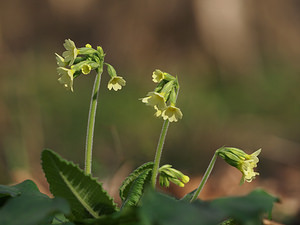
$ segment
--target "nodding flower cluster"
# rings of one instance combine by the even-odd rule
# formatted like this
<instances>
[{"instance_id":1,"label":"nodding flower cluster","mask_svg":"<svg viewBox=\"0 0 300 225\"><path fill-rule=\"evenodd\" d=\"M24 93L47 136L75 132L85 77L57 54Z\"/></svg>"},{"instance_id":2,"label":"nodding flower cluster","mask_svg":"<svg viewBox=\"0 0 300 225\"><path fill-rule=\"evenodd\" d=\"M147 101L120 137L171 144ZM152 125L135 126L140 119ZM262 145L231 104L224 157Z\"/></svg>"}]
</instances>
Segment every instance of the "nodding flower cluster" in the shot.
<instances>
[{"instance_id":1,"label":"nodding flower cluster","mask_svg":"<svg viewBox=\"0 0 300 225\"><path fill-rule=\"evenodd\" d=\"M82 74L87 75L93 70L96 70L97 73L102 73L103 69L103 64L107 65L107 71L111 78L107 86L109 90L114 89L115 91L120 90L124 85L125 87L126 82L123 78L117 75L115 69L109 64L104 62L104 58L105 54L100 46L96 47L98 48L94 50L90 44L86 44L85 47L77 48L75 44L71 39L67 39L63 45L65 47L66 51L63 52L61 57L59 54L55 53L58 67L57 70L59 76L58 80L64 87L73 92L73 80Z\"/></svg>"},{"instance_id":2,"label":"nodding flower cluster","mask_svg":"<svg viewBox=\"0 0 300 225\"><path fill-rule=\"evenodd\" d=\"M153 107L156 111L155 116L157 117L161 117L165 120L169 120L169 122L177 122L180 118L181 120L183 115L180 109L176 106L176 102L179 89L179 85L177 77L175 77L165 72L163 72L157 69L153 73L152 77L154 83L157 83L157 87L153 91L148 93L146 97L141 98L142 102L149 106Z\"/></svg>"},{"instance_id":3,"label":"nodding flower cluster","mask_svg":"<svg viewBox=\"0 0 300 225\"><path fill-rule=\"evenodd\" d=\"M229 164L232 166L237 168L242 174L243 175L240 183L244 183L245 181L250 182L254 179L256 175L259 175L259 173L254 171L254 168L256 168L259 161L258 156L260 154L261 150L262 149L260 149L249 155L244 152L244 151L237 148L229 147L223 147L219 149L218 149L216 153L218 155L222 158Z\"/></svg>"}]
</instances>

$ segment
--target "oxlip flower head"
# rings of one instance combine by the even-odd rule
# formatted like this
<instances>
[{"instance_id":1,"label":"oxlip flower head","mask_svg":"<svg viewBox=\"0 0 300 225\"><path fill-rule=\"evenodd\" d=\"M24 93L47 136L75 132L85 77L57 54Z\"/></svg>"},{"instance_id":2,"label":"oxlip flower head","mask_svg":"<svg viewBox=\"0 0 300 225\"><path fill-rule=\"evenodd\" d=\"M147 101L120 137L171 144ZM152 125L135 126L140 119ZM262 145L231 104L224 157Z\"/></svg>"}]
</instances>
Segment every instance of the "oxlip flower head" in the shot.
<instances>
[{"instance_id":1,"label":"oxlip flower head","mask_svg":"<svg viewBox=\"0 0 300 225\"><path fill-rule=\"evenodd\" d=\"M259 175L259 173L255 172L254 169L259 161L258 156L260 154L261 150L262 149L260 149L249 155L245 153L245 152L241 150L236 148L227 147L223 147L217 150L217 154L222 158L229 164L232 166L236 167L237 169L241 171L242 175L243 175L240 183L244 183L245 181L250 182L254 179L255 179L256 175Z\"/></svg>"},{"instance_id":2,"label":"oxlip flower head","mask_svg":"<svg viewBox=\"0 0 300 225\"><path fill-rule=\"evenodd\" d=\"M72 40L68 39L66 39L64 44L63 44L66 50L67 51L63 52L63 57L65 58L65 62L68 62L69 66L73 65L74 62L79 52L79 51L76 47L74 42Z\"/></svg>"},{"instance_id":3,"label":"oxlip flower head","mask_svg":"<svg viewBox=\"0 0 300 225\"><path fill-rule=\"evenodd\" d=\"M147 95L147 97L141 99L143 103L144 103L149 106L156 107L157 110L164 110L166 107L165 99L163 94L162 93L154 92L149 92Z\"/></svg>"},{"instance_id":4,"label":"oxlip flower head","mask_svg":"<svg viewBox=\"0 0 300 225\"><path fill-rule=\"evenodd\" d=\"M108 88L109 90L114 89L116 91L121 89L123 85L124 86L126 85L126 81L122 78L124 77L117 76L115 76L111 78L108 84Z\"/></svg>"},{"instance_id":5,"label":"oxlip flower head","mask_svg":"<svg viewBox=\"0 0 300 225\"><path fill-rule=\"evenodd\" d=\"M171 105L166 108L162 113L162 116L164 120L169 120L169 122L176 122L180 119L182 119L183 115L180 109L171 104Z\"/></svg>"},{"instance_id":6,"label":"oxlip flower head","mask_svg":"<svg viewBox=\"0 0 300 225\"><path fill-rule=\"evenodd\" d=\"M158 83L162 81L164 79L165 75L164 75L165 73L157 69L157 70L154 71L152 75L153 81L153 82Z\"/></svg>"},{"instance_id":7,"label":"oxlip flower head","mask_svg":"<svg viewBox=\"0 0 300 225\"><path fill-rule=\"evenodd\" d=\"M57 71L60 76L58 80L65 88L70 89L73 93L73 79L74 71L72 69L68 69L63 67L59 67L58 66Z\"/></svg>"}]
</instances>

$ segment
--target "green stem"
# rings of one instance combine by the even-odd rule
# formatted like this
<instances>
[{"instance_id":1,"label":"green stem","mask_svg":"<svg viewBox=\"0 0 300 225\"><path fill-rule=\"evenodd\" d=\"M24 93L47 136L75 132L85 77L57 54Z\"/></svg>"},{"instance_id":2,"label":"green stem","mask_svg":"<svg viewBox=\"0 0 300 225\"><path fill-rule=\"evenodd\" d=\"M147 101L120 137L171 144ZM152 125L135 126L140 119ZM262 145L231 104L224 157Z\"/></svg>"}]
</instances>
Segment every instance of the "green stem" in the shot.
<instances>
[{"instance_id":1,"label":"green stem","mask_svg":"<svg viewBox=\"0 0 300 225\"><path fill-rule=\"evenodd\" d=\"M191 202L192 202L197 199L206 182L208 179L213 168L217 158L217 151L216 151L206 171L199 185L199 186L193 196L191 200Z\"/></svg>"},{"instance_id":2,"label":"green stem","mask_svg":"<svg viewBox=\"0 0 300 225\"><path fill-rule=\"evenodd\" d=\"M165 120L163 124L163 126L161 132L159 141L157 146L156 153L154 161L154 166L153 166L151 182L152 183L152 187L155 188L156 184L156 180L157 178L160 161L163 147L164 143L168 128L169 124L169 120Z\"/></svg>"},{"instance_id":3,"label":"green stem","mask_svg":"<svg viewBox=\"0 0 300 225\"><path fill-rule=\"evenodd\" d=\"M98 69L93 88L90 104L89 114L88 119L87 134L86 138L85 159L85 173L87 174L91 174L92 166L92 153L93 143L94 129L97 106L97 103L99 92L100 85L101 81L101 77L103 70L103 61L101 61Z\"/></svg>"}]
</instances>

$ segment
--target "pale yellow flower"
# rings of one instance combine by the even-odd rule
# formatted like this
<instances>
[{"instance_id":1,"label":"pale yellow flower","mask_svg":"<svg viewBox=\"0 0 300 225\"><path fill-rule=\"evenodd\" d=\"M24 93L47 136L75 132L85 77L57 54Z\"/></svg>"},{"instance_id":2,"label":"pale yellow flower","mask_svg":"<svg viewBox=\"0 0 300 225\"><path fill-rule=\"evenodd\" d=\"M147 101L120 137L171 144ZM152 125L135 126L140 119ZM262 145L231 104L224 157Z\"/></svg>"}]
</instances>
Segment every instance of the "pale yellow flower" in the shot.
<instances>
[{"instance_id":1,"label":"pale yellow flower","mask_svg":"<svg viewBox=\"0 0 300 225\"><path fill-rule=\"evenodd\" d=\"M218 155L222 158L229 164L235 167L239 170L240 170L243 176L242 175L241 183L244 183L245 181L250 182L254 179L256 175L259 175L259 173L255 172L254 169L259 161L258 156L260 154L261 150L261 148L250 155L246 154L245 152L241 150L236 148L226 147L221 147L217 152Z\"/></svg>"},{"instance_id":2,"label":"pale yellow flower","mask_svg":"<svg viewBox=\"0 0 300 225\"><path fill-rule=\"evenodd\" d=\"M82 73L86 75L90 73L92 69L92 67L90 65L86 64L84 64L81 69Z\"/></svg>"},{"instance_id":3,"label":"pale yellow flower","mask_svg":"<svg viewBox=\"0 0 300 225\"><path fill-rule=\"evenodd\" d=\"M66 60L61 56L56 53L55 52L57 64L59 67L64 67L68 65L68 63L64 61Z\"/></svg>"},{"instance_id":4,"label":"pale yellow flower","mask_svg":"<svg viewBox=\"0 0 300 225\"><path fill-rule=\"evenodd\" d=\"M62 84L65 88L70 89L73 93L73 78L74 72L73 70L62 67L58 67L57 69L58 73L60 76L58 80L60 84Z\"/></svg>"},{"instance_id":5,"label":"pale yellow flower","mask_svg":"<svg viewBox=\"0 0 300 225\"><path fill-rule=\"evenodd\" d=\"M254 167L256 167L256 164L253 164L252 160L244 160L246 161L241 161L238 167L238 169L242 172L243 176L241 182L242 183L246 182L244 181L250 182L254 179L256 175L259 175L260 174L254 171Z\"/></svg>"},{"instance_id":6,"label":"pale yellow flower","mask_svg":"<svg viewBox=\"0 0 300 225\"><path fill-rule=\"evenodd\" d=\"M257 162L258 164L259 160L257 156L260 154L261 150L261 148L250 155L246 154L245 160L240 162L239 166L238 167L241 172L242 172L243 176L241 182L244 183L245 181L250 182L254 179L256 175L260 175L258 174L260 173L254 172L254 168L257 167Z\"/></svg>"},{"instance_id":7,"label":"pale yellow flower","mask_svg":"<svg viewBox=\"0 0 300 225\"><path fill-rule=\"evenodd\" d=\"M126 81L122 78L124 77L116 76L115 76L111 78L109 82L107 87L108 87L109 90L114 89L116 91L121 89L123 85L124 86L126 85Z\"/></svg>"},{"instance_id":8,"label":"pale yellow flower","mask_svg":"<svg viewBox=\"0 0 300 225\"><path fill-rule=\"evenodd\" d=\"M157 70L154 71L152 77L153 78L153 82L158 83L162 81L164 79L165 75L164 75L165 73L157 69Z\"/></svg>"},{"instance_id":9,"label":"pale yellow flower","mask_svg":"<svg viewBox=\"0 0 300 225\"><path fill-rule=\"evenodd\" d=\"M156 107L156 110L160 110L161 111L165 109L166 107L165 99L163 94L155 92L149 92L147 95L147 97L141 99L143 103L144 103L149 106Z\"/></svg>"},{"instance_id":10,"label":"pale yellow flower","mask_svg":"<svg viewBox=\"0 0 300 225\"><path fill-rule=\"evenodd\" d=\"M154 106L154 108L156 111L154 115L157 117L160 117L162 115L162 111L157 108L157 106Z\"/></svg>"},{"instance_id":11,"label":"pale yellow flower","mask_svg":"<svg viewBox=\"0 0 300 225\"><path fill-rule=\"evenodd\" d=\"M72 40L68 39L66 39L64 44L63 44L66 50L67 51L63 52L63 57L65 58L65 62L68 62L70 67L74 62L79 52L80 51L76 48L75 44Z\"/></svg>"},{"instance_id":12,"label":"pale yellow flower","mask_svg":"<svg viewBox=\"0 0 300 225\"><path fill-rule=\"evenodd\" d=\"M169 120L169 122L177 122L180 118L181 120L183 115L180 109L172 105L168 106L162 113L162 116L164 120Z\"/></svg>"},{"instance_id":13,"label":"pale yellow flower","mask_svg":"<svg viewBox=\"0 0 300 225\"><path fill-rule=\"evenodd\" d=\"M250 155L247 155L246 159L247 158L249 160L251 160L251 164L255 165L253 166L256 167L258 162L259 162L259 160L257 156L261 153L261 149L260 149L256 151Z\"/></svg>"}]
</instances>

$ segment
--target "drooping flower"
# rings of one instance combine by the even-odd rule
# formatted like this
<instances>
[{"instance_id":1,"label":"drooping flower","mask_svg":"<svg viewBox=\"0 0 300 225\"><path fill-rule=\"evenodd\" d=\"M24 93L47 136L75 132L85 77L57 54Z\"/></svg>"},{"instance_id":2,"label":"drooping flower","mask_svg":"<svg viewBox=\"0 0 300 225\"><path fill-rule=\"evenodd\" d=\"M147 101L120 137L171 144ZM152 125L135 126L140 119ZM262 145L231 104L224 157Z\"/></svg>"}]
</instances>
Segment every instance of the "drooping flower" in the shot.
<instances>
[{"instance_id":1,"label":"drooping flower","mask_svg":"<svg viewBox=\"0 0 300 225\"><path fill-rule=\"evenodd\" d=\"M254 179L256 175L259 175L259 173L254 171L254 167L257 167L249 160L245 160L247 161L243 161L239 164L238 169L242 172L243 176L241 180L241 183L244 183L245 181L250 182Z\"/></svg>"},{"instance_id":2,"label":"drooping flower","mask_svg":"<svg viewBox=\"0 0 300 225\"><path fill-rule=\"evenodd\" d=\"M243 176L241 182L242 183L246 182L244 181L250 182L254 179L256 175L260 175L259 174L258 172L254 172L254 168L257 167L257 162L258 164L259 160L257 156L260 154L261 150L261 148L250 155L246 154L245 160L240 162L240 163L238 166L239 170L242 172Z\"/></svg>"},{"instance_id":3,"label":"drooping flower","mask_svg":"<svg viewBox=\"0 0 300 225\"><path fill-rule=\"evenodd\" d=\"M182 119L183 115L180 109L174 106L175 105L171 105L169 106L162 112L162 116L164 120L169 120L169 122L176 122L180 119Z\"/></svg>"},{"instance_id":4,"label":"drooping flower","mask_svg":"<svg viewBox=\"0 0 300 225\"><path fill-rule=\"evenodd\" d=\"M241 150L236 148L227 147L223 147L218 150L217 149L217 154L222 158L229 164L235 167L239 170L240 170L243 176L242 175L241 183L244 183L245 181L250 182L254 179L255 179L256 175L259 175L259 173L255 172L254 169L259 161L258 157L256 157L260 154L261 150L261 148L250 155L246 154L245 152Z\"/></svg>"},{"instance_id":5,"label":"drooping flower","mask_svg":"<svg viewBox=\"0 0 300 225\"><path fill-rule=\"evenodd\" d=\"M60 76L58 80L60 84L64 85L65 88L70 89L73 93L73 79L74 71L72 69L68 69L63 67L59 67L58 66L57 71Z\"/></svg>"},{"instance_id":6,"label":"drooping flower","mask_svg":"<svg viewBox=\"0 0 300 225\"><path fill-rule=\"evenodd\" d=\"M126 81L122 78L124 77L117 76L115 76L111 78L109 82L107 87L108 87L109 90L114 89L115 91L120 90L121 90L122 86L125 86L126 85Z\"/></svg>"},{"instance_id":7,"label":"drooping flower","mask_svg":"<svg viewBox=\"0 0 300 225\"><path fill-rule=\"evenodd\" d=\"M149 92L147 95L147 97L141 98L142 102L149 106L155 107L158 109L156 110L161 110L161 111L165 109L166 107L165 99L163 94L161 93L153 92Z\"/></svg>"},{"instance_id":8,"label":"drooping flower","mask_svg":"<svg viewBox=\"0 0 300 225\"><path fill-rule=\"evenodd\" d=\"M162 81L164 79L165 75L164 75L165 73L157 69L153 72L153 75L152 73L153 82L158 83Z\"/></svg>"},{"instance_id":9,"label":"drooping flower","mask_svg":"<svg viewBox=\"0 0 300 225\"><path fill-rule=\"evenodd\" d=\"M68 63L64 61L66 60L61 56L56 53L55 52L57 64L59 67L64 67L68 65Z\"/></svg>"},{"instance_id":10,"label":"drooping flower","mask_svg":"<svg viewBox=\"0 0 300 225\"><path fill-rule=\"evenodd\" d=\"M62 54L65 59L65 62L69 62L68 63L69 66L73 65L74 62L79 52L79 51L76 47L74 42L72 40L68 39L66 39L64 44L62 45L65 47L66 51L62 52L64 53Z\"/></svg>"}]
</instances>

